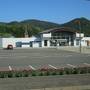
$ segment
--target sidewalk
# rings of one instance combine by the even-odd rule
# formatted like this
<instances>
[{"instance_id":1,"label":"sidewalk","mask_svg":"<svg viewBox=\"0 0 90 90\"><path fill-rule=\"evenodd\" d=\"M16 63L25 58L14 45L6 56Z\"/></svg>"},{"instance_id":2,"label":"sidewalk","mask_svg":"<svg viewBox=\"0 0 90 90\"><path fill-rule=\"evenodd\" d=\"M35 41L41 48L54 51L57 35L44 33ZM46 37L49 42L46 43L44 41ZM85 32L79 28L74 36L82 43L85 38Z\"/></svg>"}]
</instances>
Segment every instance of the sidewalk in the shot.
<instances>
[{"instance_id":1,"label":"sidewalk","mask_svg":"<svg viewBox=\"0 0 90 90\"><path fill-rule=\"evenodd\" d=\"M80 47L68 46L60 46L62 47L57 47L58 50L63 50L75 52L80 53ZM90 47L81 47L81 53L83 53L90 54Z\"/></svg>"}]
</instances>

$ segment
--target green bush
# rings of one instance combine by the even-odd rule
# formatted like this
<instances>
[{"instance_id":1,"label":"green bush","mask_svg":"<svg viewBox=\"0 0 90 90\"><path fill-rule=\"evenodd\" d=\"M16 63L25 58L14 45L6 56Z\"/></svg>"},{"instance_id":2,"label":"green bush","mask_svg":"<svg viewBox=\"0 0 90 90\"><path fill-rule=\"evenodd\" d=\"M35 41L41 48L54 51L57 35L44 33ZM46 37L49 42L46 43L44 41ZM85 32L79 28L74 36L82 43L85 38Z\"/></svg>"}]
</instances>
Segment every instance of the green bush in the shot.
<instances>
[{"instance_id":1,"label":"green bush","mask_svg":"<svg viewBox=\"0 0 90 90\"><path fill-rule=\"evenodd\" d=\"M42 76L44 75L43 72L41 72L37 75Z\"/></svg>"},{"instance_id":2,"label":"green bush","mask_svg":"<svg viewBox=\"0 0 90 90\"><path fill-rule=\"evenodd\" d=\"M37 76L35 72L30 75L34 76Z\"/></svg>"},{"instance_id":3,"label":"green bush","mask_svg":"<svg viewBox=\"0 0 90 90\"><path fill-rule=\"evenodd\" d=\"M0 72L0 78L5 78L6 76L4 72Z\"/></svg>"},{"instance_id":4,"label":"green bush","mask_svg":"<svg viewBox=\"0 0 90 90\"><path fill-rule=\"evenodd\" d=\"M22 72L15 72L15 77L22 77Z\"/></svg>"},{"instance_id":5,"label":"green bush","mask_svg":"<svg viewBox=\"0 0 90 90\"><path fill-rule=\"evenodd\" d=\"M28 72L24 72L23 75L23 77L29 77L29 73Z\"/></svg>"},{"instance_id":6,"label":"green bush","mask_svg":"<svg viewBox=\"0 0 90 90\"><path fill-rule=\"evenodd\" d=\"M66 69L64 70L65 74L72 74L72 69Z\"/></svg>"},{"instance_id":7,"label":"green bush","mask_svg":"<svg viewBox=\"0 0 90 90\"><path fill-rule=\"evenodd\" d=\"M57 72L52 72L52 75L57 75Z\"/></svg>"},{"instance_id":8,"label":"green bush","mask_svg":"<svg viewBox=\"0 0 90 90\"><path fill-rule=\"evenodd\" d=\"M79 67L77 68L67 68L55 70L49 70L49 69L46 71L37 70L35 71L24 71L26 70L22 71L1 71L0 74L0 78L8 78L19 77L23 77L36 76L43 76L56 75L61 75L68 74L66 75L73 74L83 74L90 73L90 67Z\"/></svg>"},{"instance_id":9,"label":"green bush","mask_svg":"<svg viewBox=\"0 0 90 90\"><path fill-rule=\"evenodd\" d=\"M79 69L80 70L80 74L84 74L88 73L87 68L84 67Z\"/></svg>"},{"instance_id":10,"label":"green bush","mask_svg":"<svg viewBox=\"0 0 90 90\"><path fill-rule=\"evenodd\" d=\"M64 71L60 71L59 74L60 75L64 75Z\"/></svg>"},{"instance_id":11,"label":"green bush","mask_svg":"<svg viewBox=\"0 0 90 90\"><path fill-rule=\"evenodd\" d=\"M8 72L7 75L8 78L12 78L13 77L13 73L12 72Z\"/></svg>"},{"instance_id":12,"label":"green bush","mask_svg":"<svg viewBox=\"0 0 90 90\"><path fill-rule=\"evenodd\" d=\"M79 71L76 69L75 68L72 72L72 74L79 74Z\"/></svg>"},{"instance_id":13,"label":"green bush","mask_svg":"<svg viewBox=\"0 0 90 90\"><path fill-rule=\"evenodd\" d=\"M45 76L49 76L50 74L50 72L48 70L45 74Z\"/></svg>"},{"instance_id":14,"label":"green bush","mask_svg":"<svg viewBox=\"0 0 90 90\"><path fill-rule=\"evenodd\" d=\"M88 68L88 73L90 73L90 68Z\"/></svg>"}]
</instances>

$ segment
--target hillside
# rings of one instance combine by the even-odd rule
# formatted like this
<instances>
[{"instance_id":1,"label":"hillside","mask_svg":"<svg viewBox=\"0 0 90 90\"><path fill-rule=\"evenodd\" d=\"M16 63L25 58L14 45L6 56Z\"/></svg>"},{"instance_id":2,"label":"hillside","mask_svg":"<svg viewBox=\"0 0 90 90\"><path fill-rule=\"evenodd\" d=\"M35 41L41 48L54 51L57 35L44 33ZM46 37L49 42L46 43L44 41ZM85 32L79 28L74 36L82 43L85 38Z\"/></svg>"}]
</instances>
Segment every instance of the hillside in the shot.
<instances>
[{"instance_id":1,"label":"hillside","mask_svg":"<svg viewBox=\"0 0 90 90\"><path fill-rule=\"evenodd\" d=\"M33 20L25 20L20 22L16 21L15 21L8 23L4 22L0 22L0 36L3 37L9 37L13 36L18 37L24 37L25 30L27 30L29 35L30 36L35 35L44 30L50 29L51 28L66 27L70 27L74 29L79 30L79 26L78 22L75 21L79 21L81 25L81 31L85 33L86 36L90 36L90 20L89 20L85 18L77 18L73 20L63 24L58 24L50 22L37 20L31 19Z\"/></svg>"},{"instance_id":2,"label":"hillside","mask_svg":"<svg viewBox=\"0 0 90 90\"><path fill-rule=\"evenodd\" d=\"M60 25L55 23L43 21L37 20L26 20L19 22L15 21L8 23L2 23L1 21L0 26L0 36L7 37L11 35L11 36L20 37L24 37L25 30L27 30L29 35L30 36L35 35L44 30L57 27L60 27Z\"/></svg>"},{"instance_id":3,"label":"hillside","mask_svg":"<svg viewBox=\"0 0 90 90\"><path fill-rule=\"evenodd\" d=\"M69 22L65 23L60 26L65 27L70 27L79 31L80 29L78 28L81 28L81 32L85 33L85 36L90 36L90 20L87 19L82 17L83 18L77 18ZM80 26L79 24L80 21Z\"/></svg>"}]
</instances>

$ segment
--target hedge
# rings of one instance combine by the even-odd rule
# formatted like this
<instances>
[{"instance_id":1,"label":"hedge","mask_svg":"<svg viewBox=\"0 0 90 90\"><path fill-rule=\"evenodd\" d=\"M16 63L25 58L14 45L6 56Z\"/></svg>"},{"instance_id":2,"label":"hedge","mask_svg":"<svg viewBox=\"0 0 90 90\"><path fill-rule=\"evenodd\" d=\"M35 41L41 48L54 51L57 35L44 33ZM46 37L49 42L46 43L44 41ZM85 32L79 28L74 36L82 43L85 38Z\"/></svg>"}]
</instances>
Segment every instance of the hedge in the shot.
<instances>
[{"instance_id":1,"label":"hedge","mask_svg":"<svg viewBox=\"0 0 90 90\"><path fill-rule=\"evenodd\" d=\"M15 71L16 70L8 71L0 71L0 78L13 78L18 77L16 78L22 77L26 77L39 76L49 76L53 75L51 76L60 75L64 75L77 74L86 74L90 73L90 67L79 67L75 68L71 68L57 69L47 69L47 70L45 69L41 70L43 69L39 70L29 70Z\"/></svg>"}]
</instances>

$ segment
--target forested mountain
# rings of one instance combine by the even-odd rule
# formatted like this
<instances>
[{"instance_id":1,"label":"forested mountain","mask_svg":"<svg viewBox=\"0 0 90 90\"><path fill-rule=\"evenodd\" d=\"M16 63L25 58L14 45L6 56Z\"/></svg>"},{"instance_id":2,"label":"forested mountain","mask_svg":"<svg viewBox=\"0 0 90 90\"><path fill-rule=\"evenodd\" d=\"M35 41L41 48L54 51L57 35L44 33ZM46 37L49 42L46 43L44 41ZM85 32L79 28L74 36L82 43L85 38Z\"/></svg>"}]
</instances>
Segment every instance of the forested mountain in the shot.
<instances>
[{"instance_id":1,"label":"forested mountain","mask_svg":"<svg viewBox=\"0 0 90 90\"><path fill-rule=\"evenodd\" d=\"M81 26L81 31L85 33L86 36L90 36L90 20L89 20L85 18L77 18L69 22L62 24L58 24L50 22L37 20L32 19L34 20L25 20L20 22L16 21L15 21L8 23L4 22L0 22L0 37L12 37L10 36L19 37L24 37L25 30L27 30L29 35L30 36L35 35L44 30L50 29L53 28L66 27L70 27L74 29L79 30L79 29ZM80 22L80 25L79 24L78 22Z\"/></svg>"},{"instance_id":2,"label":"forested mountain","mask_svg":"<svg viewBox=\"0 0 90 90\"><path fill-rule=\"evenodd\" d=\"M83 17L81 18L77 18L69 22L65 23L60 26L65 27L70 27L74 29L75 31L75 29L79 31L81 27L81 33L82 31L85 35L86 36L90 36L90 20L87 19Z\"/></svg>"},{"instance_id":3,"label":"forested mountain","mask_svg":"<svg viewBox=\"0 0 90 90\"><path fill-rule=\"evenodd\" d=\"M15 21L8 23L2 23L1 21L0 26L0 36L5 37L15 36L16 37L24 37L25 30L27 30L29 35L30 36L35 35L44 30L57 27L61 27L60 26L59 24L49 22L37 20L26 20L19 22Z\"/></svg>"}]
</instances>

